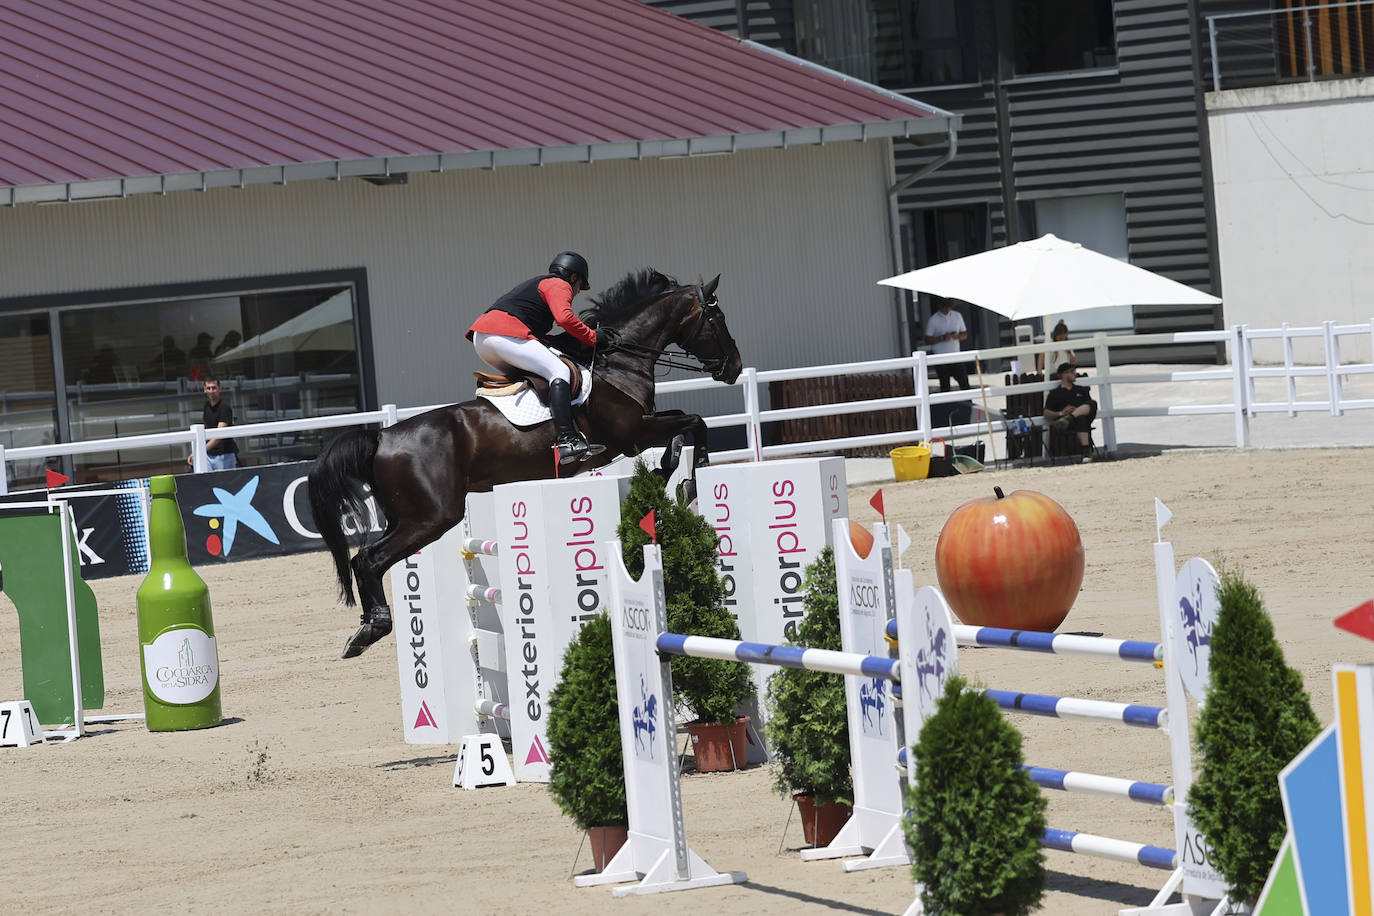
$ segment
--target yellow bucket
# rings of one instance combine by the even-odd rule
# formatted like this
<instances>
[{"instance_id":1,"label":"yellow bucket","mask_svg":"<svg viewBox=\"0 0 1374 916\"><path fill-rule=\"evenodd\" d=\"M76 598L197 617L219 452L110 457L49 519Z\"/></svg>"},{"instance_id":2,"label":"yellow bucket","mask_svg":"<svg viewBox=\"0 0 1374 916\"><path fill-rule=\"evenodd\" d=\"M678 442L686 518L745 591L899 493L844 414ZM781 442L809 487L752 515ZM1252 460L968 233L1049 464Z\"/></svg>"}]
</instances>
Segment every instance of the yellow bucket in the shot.
<instances>
[{"instance_id":1,"label":"yellow bucket","mask_svg":"<svg viewBox=\"0 0 1374 916\"><path fill-rule=\"evenodd\" d=\"M931 450L927 445L897 447L890 452L896 480L903 481L925 479L929 471Z\"/></svg>"}]
</instances>

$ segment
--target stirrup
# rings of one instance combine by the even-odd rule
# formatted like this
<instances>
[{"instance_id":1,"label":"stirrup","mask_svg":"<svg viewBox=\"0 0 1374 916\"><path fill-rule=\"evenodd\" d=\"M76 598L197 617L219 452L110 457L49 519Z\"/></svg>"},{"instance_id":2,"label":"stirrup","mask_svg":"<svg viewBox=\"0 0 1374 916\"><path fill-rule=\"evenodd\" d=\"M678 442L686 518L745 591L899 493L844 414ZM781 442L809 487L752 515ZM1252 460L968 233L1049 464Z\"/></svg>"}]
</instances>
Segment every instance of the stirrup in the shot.
<instances>
[{"instance_id":1,"label":"stirrup","mask_svg":"<svg viewBox=\"0 0 1374 916\"><path fill-rule=\"evenodd\" d=\"M560 465L568 464L596 456L605 451L606 446L596 443L591 443L581 436L575 434L559 439L556 443Z\"/></svg>"},{"instance_id":2,"label":"stirrup","mask_svg":"<svg viewBox=\"0 0 1374 916\"><path fill-rule=\"evenodd\" d=\"M346 643L340 658L351 658L359 656L371 645L392 632L392 619L389 607L381 606L362 612L360 625Z\"/></svg>"}]
</instances>

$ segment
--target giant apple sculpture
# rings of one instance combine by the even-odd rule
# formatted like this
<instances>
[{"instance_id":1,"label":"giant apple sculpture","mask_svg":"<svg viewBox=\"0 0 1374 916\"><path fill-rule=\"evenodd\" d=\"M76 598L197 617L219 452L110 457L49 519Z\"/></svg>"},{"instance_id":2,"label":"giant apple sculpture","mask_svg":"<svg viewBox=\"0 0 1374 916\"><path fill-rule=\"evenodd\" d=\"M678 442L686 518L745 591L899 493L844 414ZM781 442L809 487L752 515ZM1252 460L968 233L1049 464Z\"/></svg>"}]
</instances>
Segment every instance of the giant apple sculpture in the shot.
<instances>
[{"instance_id":1,"label":"giant apple sculpture","mask_svg":"<svg viewBox=\"0 0 1374 916\"><path fill-rule=\"evenodd\" d=\"M994 487L995 497L973 500L957 508L944 525L936 547L936 571L940 587L952 610L964 624L1051 632L1064 621L1079 591L1084 573L1084 552L1078 528L1066 511L1050 497L1036 491L1019 490L1006 497L1000 487Z\"/></svg>"}]
</instances>

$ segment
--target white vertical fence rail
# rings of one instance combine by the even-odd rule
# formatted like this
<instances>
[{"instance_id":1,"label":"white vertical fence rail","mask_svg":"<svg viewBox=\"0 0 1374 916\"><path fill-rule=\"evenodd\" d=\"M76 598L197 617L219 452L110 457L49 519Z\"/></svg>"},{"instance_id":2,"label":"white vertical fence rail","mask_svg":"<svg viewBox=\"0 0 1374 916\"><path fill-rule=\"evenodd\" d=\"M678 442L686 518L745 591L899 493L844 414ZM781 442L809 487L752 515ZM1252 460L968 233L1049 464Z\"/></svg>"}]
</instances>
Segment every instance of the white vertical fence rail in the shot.
<instances>
[{"instance_id":1,"label":"white vertical fence rail","mask_svg":"<svg viewBox=\"0 0 1374 916\"><path fill-rule=\"evenodd\" d=\"M1374 398L1345 398L1348 377L1374 375L1374 362L1342 362L1342 340L1352 337L1374 354L1374 321L1344 326L1328 320L1319 326L1254 329L1240 324L1225 330L1122 336L1095 335L1091 340L1096 365L1084 381L1095 390L1106 450L1117 450L1116 420L1125 417L1202 415L1232 416L1237 448L1251 445L1250 419L1261 413L1329 412L1334 417L1355 409L1374 409ZM993 380L982 388L940 392L929 385L930 366L1027 358L1058 346L1053 342L939 354L916 351L907 356L872 361L772 370L744 369L736 383L729 386L702 377L660 383L656 389L660 399L702 390L739 390L741 411L706 417L708 428L744 427L744 448L711 452L716 462L762 459L931 440L933 434L956 438L1004 434L1008 423L995 411L965 424L934 430L930 410L935 405L969 402L977 409L990 399L1053 388L1057 381L1004 385ZM916 387L913 395L780 409L763 409L763 391L771 382L895 371L911 373ZM0 448L0 496L9 492L10 463L97 452L181 445L189 449L196 471L206 469L205 429L197 423L186 430L80 442ZM895 409L915 410L914 429L765 446L764 423ZM1112 349L1206 342L1225 344L1228 364L1214 369L1137 373L1112 365ZM377 411L240 425L214 431L214 437L237 438L373 424L387 426L441 405L401 408L389 403ZM1212 404L1188 404L1185 397L1169 396L1164 403L1118 408L1113 390L1122 385L1165 382L1172 383L1231 380L1231 401ZM1256 365L1254 341L1279 341L1281 360L1275 365ZM1293 350L1296 341L1318 342L1323 352L1320 363L1298 364ZM1298 392L1300 379L1325 379L1325 398L1303 400ZM1282 400L1262 400L1258 382L1282 378L1285 390Z\"/></svg>"}]
</instances>

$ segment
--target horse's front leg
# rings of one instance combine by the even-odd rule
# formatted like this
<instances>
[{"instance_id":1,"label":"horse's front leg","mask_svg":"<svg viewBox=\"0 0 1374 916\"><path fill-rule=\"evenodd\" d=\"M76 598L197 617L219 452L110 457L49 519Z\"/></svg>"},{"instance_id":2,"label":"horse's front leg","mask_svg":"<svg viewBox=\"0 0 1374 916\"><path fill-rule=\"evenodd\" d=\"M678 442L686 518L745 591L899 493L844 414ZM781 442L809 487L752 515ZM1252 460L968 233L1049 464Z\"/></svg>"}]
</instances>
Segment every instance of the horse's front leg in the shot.
<instances>
[{"instance_id":1,"label":"horse's front leg","mask_svg":"<svg viewBox=\"0 0 1374 916\"><path fill-rule=\"evenodd\" d=\"M704 420L701 416L677 410L655 412L653 416L644 417L637 432L635 447L641 451L647 447L670 446L676 436L683 436L686 444L694 447L693 467L698 468L709 464L708 429ZM670 473L672 468L664 468Z\"/></svg>"},{"instance_id":2,"label":"horse's front leg","mask_svg":"<svg viewBox=\"0 0 1374 916\"><path fill-rule=\"evenodd\" d=\"M659 412L651 417L643 417L636 446L639 451L652 446L666 446L659 468L655 472L667 483L678 468L681 448L684 442L693 446L693 459L691 471L680 485L683 497L689 505L696 500L695 470L709 465L708 435L706 423L700 416L675 410Z\"/></svg>"}]
</instances>

